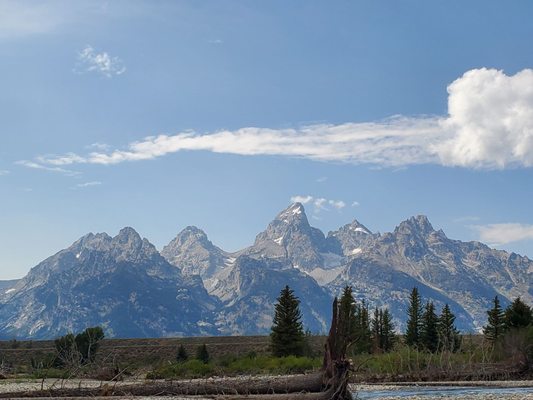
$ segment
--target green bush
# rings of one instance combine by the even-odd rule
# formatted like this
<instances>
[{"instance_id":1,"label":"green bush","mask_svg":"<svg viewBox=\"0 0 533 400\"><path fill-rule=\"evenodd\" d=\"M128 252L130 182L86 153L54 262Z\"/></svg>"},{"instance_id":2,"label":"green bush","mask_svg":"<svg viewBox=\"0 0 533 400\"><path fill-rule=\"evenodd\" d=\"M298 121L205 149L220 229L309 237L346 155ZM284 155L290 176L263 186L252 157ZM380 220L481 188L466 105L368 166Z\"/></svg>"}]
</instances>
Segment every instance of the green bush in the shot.
<instances>
[{"instance_id":1,"label":"green bush","mask_svg":"<svg viewBox=\"0 0 533 400\"><path fill-rule=\"evenodd\" d=\"M182 378L198 378L210 376L214 375L214 369L212 365L206 364L199 360L195 359L184 362L167 364L159 367L147 374L147 379L159 379Z\"/></svg>"},{"instance_id":2,"label":"green bush","mask_svg":"<svg viewBox=\"0 0 533 400\"><path fill-rule=\"evenodd\" d=\"M171 363L158 367L147 375L148 379L192 378L204 377L223 374L227 375L248 374L252 375L257 374L283 374L302 373L320 368L322 364L321 359L304 357L290 356L280 358L267 356L257 356L253 353L242 357L226 356L207 364L195 359L179 363Z\"/></svg>"},{"instance_id":3,"label":"green bush","mask_svg":"<svg viewBox=\"0 0 533 400\"><path fill-rule=\"evenodd\" d=\"M260 356L255 358L247 357L237 359L229 364L228 367L229 372L238 373L275 373L280 374L301 373L315 369L320 368L321 364L321 360L305 357L292 356L282 357L274 357Z\"/></svg>"}]
</instances>

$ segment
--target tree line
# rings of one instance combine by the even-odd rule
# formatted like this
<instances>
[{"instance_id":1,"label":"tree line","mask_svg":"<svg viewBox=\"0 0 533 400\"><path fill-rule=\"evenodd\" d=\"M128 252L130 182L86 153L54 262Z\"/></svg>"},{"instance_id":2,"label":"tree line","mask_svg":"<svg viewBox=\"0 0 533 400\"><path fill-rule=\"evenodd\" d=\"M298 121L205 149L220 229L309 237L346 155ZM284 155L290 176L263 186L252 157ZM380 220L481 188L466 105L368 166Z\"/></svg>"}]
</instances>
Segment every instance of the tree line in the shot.
<instances>
[{"instance_id":1,"label":"tree line","mask_svg":"<svg viewBox=\"0 0 533 400\"><path fill-rule=\"evenodd\" d=\"M375 308L371 310L365 300L357 302L354 297L352 287L346 285L338 303L346 317L347 322L342 331L350 345L349 349L352 354L386 353L391 351L400 340L393 322L391 314L387 308ZM457 352L461 347L461 335L455 324L456 317L448 304L444 305L438 314L434 303L429 300L424 302L416 286L410 293L405 334L402 341L408 346L431 353L446 351ZM286 286L281 291L277 300L270 337L272 353L276 356L303 355L307 346L306 339L309 335L304 332L301 312L299 306L300 302L290 287ZM483 329L484 337L490 342L494 343L501 339L507 332L527 327L533 327L533 309L517 297L506 309L502 308L498 297L496 295L491 309L487 311L488 323Z\"/></svg>"}]
</instances>

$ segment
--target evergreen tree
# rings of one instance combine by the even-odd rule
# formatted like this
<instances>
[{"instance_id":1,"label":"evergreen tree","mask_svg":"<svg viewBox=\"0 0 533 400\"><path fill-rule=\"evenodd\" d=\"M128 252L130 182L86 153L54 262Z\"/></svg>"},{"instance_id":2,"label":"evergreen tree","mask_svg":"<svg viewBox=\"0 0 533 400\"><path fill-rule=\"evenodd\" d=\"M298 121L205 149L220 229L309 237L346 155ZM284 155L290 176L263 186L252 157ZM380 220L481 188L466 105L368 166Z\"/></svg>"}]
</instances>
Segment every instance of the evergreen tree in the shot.
<instances>
[{"instance_id":1,"label":"evergreen tree","mask_svg":"<svg viewBox=\"0 0 533 400\"><path fill-rule=\"evenodd\" d=\"M506 308L504 317L505 325L507 329L516 328L521 328L529 326L533 320L532 309L526 304L518 297Z\"/></svg>"},{"instance_id":2,"label":"evergreen tree","mask_svg":"<svg viewBox=\"0 0 533 400\"><path fill-rule=\"evenodd\" d=\"M381 332L382 336L381 341L381 348L383 352L390 352L393 348L396 342L395 326L392 320L392 316L386 307L382 312L381 321L382 325Z\"/></svg>"},{"instance_id":3,"label":"evergreen tree","mask_svg":"<svg viewBox=\"0 0 533 400\"><path fill-rule=\"evenodd\" d=\"M357 308L353 295L352 286L346 286L340 299L339 304L339 311L342 317L338 323L343 325L338 327L338 331L343 336L346 343L352 343L358 339L358 321L356 316Z\"/></svg>"},{"instance_id":4,"label":"evergreen tree","mask_svg":"<svg viewBox=\"0 0 533 400\"><path fill-rule=\"evenodd\" d=\"M447 303L443 308L439 317L438 324L439 346L440 350L456 352L460 346L460 338L459 333L455 326L455 321L456 317L451 311Z\"/></svg>"},{"instance_id":5,"label":"evergreen tree","mask_svg":"<svg viewBox=\"0 0 533 400\"><path fill-rule=\"evenodd\" d=\"M184 362L188 360L188 355L183 345L184 344L180 344L177 351L176 360L179 363Z\"/></svg>"},{"instance_id":6,"label":"evergreen tree","mask_svg":"<svg viewBox=\"0 0 533 400\"><path fill-rule=\"evenodd\" d=\"M370 353L372 349L372 335L370 323L369 313L369 309L367 303L363 300L360 304L356 304L355 310L356 330L357 341L355 343L353 347L353 352L356 354Z\"/></svg>"},{"instance_id":7,"label":"evergreen tree","mask_svg":"<svg viewBox=\"0 0 533 400\"><path fill-rule=\"evenodd\" d=\"M382 352L383 348L382 349L383 329L383 314L381 310L376 307L374 311L373 316L371 323L371 327L373 348L373 352L376 353Z\"/></svg>"},{"instance_id":8,"label":"evergreen tree","mask_svg":"<svg viewBox=\"0 0 533 400\"><path fill-rule=\"evenodd\" d=\"M495 296L493 303L493 308L487 311L488 319L488 324L483 328L483 332L487 340L494 342L498 340L503 334L506 328L505 323L505 316L502 310L498 296Z\"/></svg>"},{"instance_id":9,"label":"evergreen tree","mask_svg":"<svg viewBox=\"0 0 533 400\"><path fill-rule=\"evenodd\" d=\"M420 333L422 320L422 311L421 298L418 291L418 287L414 287L412 291L410 297L410 304L407 312L408 314L407 328L405 338L405 343L409 346L419 347L421 339Z\"/></svg>"},{"instance_id":10,"label":"evergreen tree","mask_svg":"<svg viewBox=\"0 0 533 400\"><path fill-rule=\"evenodd\" d=\"M271 345L273 354L279 357L291 355L302 355L305 347L303 326L301 320L302 316L299 307L300 302L292 290L287 285L280 293L275 306L275 313L273 321L273 325L271 331Z\"/></svg>"},{"instance_id":11,"label":"evergreen tree","mask_svg":"<svg viewBox=\"0 0 533 400\"><path fill-rule=\"evenodd\" d=\"M424 312L422 316L422 322L420 335L421 343L424 349L430 352L436 352L438 345L438 332L437 328L438 318L435 312L435 308L433 302L427 301Z\"/></svg>"},{"instance_id":12,"label":"evergreen tree","mask_svg":"<svg viewBox=\"0 0 533 400\"><path fill-rule=\"evenodd\" d=\"M371 324L372 328L372 340L374 348L374 352L389 352L394 346L396 338L394 331L395 330L391 315L388 309L378 309L377 306L374 311Z\"/></svg>"},{"instance_id":13,"label":"evergreen tree","mask_svg":"<svg viewBox=\"0 0 533 400\"><path fill-rule=\"evenodd\" d=\"M198 346L196 354L196 359L201 361L205 364L208 364L210 357L207 348L206 344L201 344L203 345Z\"/></svg>"}]
</instances>

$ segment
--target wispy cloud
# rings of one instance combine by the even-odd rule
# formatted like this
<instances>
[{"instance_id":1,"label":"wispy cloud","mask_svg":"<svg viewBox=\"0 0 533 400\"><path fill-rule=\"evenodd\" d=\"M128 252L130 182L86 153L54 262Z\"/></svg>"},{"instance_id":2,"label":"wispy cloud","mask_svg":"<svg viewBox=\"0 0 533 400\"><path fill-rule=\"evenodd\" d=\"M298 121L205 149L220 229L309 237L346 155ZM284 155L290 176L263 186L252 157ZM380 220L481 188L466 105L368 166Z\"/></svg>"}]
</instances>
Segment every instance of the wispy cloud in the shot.
<instances>
[{"instance_id":1,"label":"wispy cloud","mask_svg":"<svg viewBox=\"0 0 533 400\"><path fill-rule=\"evenodd\" d=\"M218 45L224 43L223 40L219 39L212 39L208 40L208 43L211 44Z\"/></svg>"},{"instance_id":2,"label":"wispy cloud","mask_svg":"<svg viewBox=\"0 0 533 400\"><path fill-rule=\"evenodd\" d=\"M360 205L361 204L357 201L353 201L351 204L352 207L356 207Z\"/></svg>"},{"instance_id":3,"label":"wispy cloud","mask_svg":"<svg viewBox=\"0 0 533 400\"><path fill-rule=\"evenodd\" d=\"M97 142L86 146L87 149L94 150L103 151L107 151L111 148L110 147L109 145L104 143Z\"/></svg>"},{"instance_id":4,"label":"wispy cloud","mask_svg":"<svg viewBox=\"0 0 533 400\"><path fill-rule=\"evenodd\" d=\"M327 181L328 179L328 177L320 177L316 179L316 182L319 183L323 183Z\"/></svg>"},{"instance_id":5,"label":"wispy cloud","mask_svg":"<svg viewBox=\"0 0 533 400\"><path fill-rule=\"evenodd\" d=\"M4 176L10 174L10 171L8 170L0 170L0 176Z\"/></svg>"},{"instance_id":6,"label":"wispy cloud","mask_svg":"<svg viewBox=\"0 0 533 400\"><path fill-rule=\"evenodd\" d=\"M346 207L346 203L341 200L336 200L328 199L321 197L316 197L308 195L296 195L291 197L290 201L294 203L294 202L298 202L304 204L308 204L313 207L312 211L315 215L323 211L328 211L332 208L339 210Z\"/></svg>"},{"instance_id":7,"label":"wispy cloud","mask_svg":"<svg viewBox=\"0 0 533 400\"><path fill-rule=\"evenodd\" d=\"M35 34L41 34L53 31L58 26L64 22L64 13L54 3L28 2L13 0L2 0L0 3L0 38L12 38Z\"/></svg>"},{"instance_id":8,"label":"wispy cloud","mask_svg":"<svg viewBox=\"0 0 533 400\"><path fill-rule=\"evenodd\" d=\"M524 240L533 240L533 225L517 223L502 223L498 224L476 225L472 226L472 228L478 231L479 237L481 241L496 246L503 245Z\"/></svg>"},{"instance_id":9,"label":"wispy cloud","mask_svg":"<svg viewBox=\"0 0 533 400\"><path fill-rule=\"evenodd\" d=\"M204 151L251 156L256 155L268 155L294 157L326 162L338 162L395 168L420 164L433 164L488 169L501 169L509 167L533 167L533 97L529 88L533 87L533 70L526 69L510 77L500 70L482 68L469 71L448 86L448 116L393 117L379 122L310 125L289 129L277 129L252 127L202 134L192 131L183 132L172 135L165 134L150 136L113 151L96 151L83 155L71 153L55 157L43 157L39 159L40 164L57 166L81 163L110 165L131 161L148 160L183 151Z\"/></svg>"},{"instance_id":10,"label":"wispy cloud","mask_svg":"<svg viewBox=\"0 0 533 400\"><path fill-rule=\"evenodd\" d=\"M75 184L75 188L85 188L102 185L102 182L98 181L91 181L89 182L80 183L76 185Z\"/></svg>"},{"instance_id":11,"label":"wispy cloud","mask_svg":"<svg viewBox=\"0 0 533 400\"><path fill-rule=\"evenodd\" d=\"M123 61L119 58L115 56L112 56L108 53L104 51L98 53L92 46L88 45L78 53L77 64L75 68L75 72L80 73L90 73L92 72L97 73L108 78L112 78L114 76L122 75L126 70Z\"/></svg>"},{"instance_id":12,"label":"wispy cloud","mask_svg":"<svg viewBox=\"0 0 533 400\"><path fill-rule=\"evenodd\" d=\"M56 166L52 166L32 161L25 160L21 160L14 163L28 168L35 169L43 170L53 172L61 173L68 176L72 176L79 175L79 172L70 170Z\"/></svg>"}]
</instances>

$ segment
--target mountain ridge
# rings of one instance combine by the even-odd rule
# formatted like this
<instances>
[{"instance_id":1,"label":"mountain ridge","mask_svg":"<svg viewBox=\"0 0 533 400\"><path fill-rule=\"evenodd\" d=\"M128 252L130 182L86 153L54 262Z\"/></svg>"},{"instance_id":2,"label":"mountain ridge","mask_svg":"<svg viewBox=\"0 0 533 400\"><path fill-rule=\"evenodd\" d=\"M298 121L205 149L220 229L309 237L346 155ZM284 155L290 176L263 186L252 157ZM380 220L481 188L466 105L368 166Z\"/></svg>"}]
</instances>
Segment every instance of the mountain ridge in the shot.
<instances>
[{"instance_id":1,"label":"mountain ridge","mask_svg":"<svg viewBox=\"0 0 533 400\"><path fill-rule=\"evenodd\" d=\"M301 298L304 323L315 332L325 332L331 300L346 285L353 286L355 296L373 306L389 306L398 327L404 328L409 292L415 286L439 307L448 302L457 317L458 326L465 331L477 331L485 322L485 312L494 296L500 296L504 305L518 295L529 302L533 302L533 263L528 257L493 249L480 242L464 242L448 238L442 230L435 230L427 216L417 215L400 222L392 232L374 233L356 219L326 234L309 224L303 204L294 203L276 215L250 246L236 252L227 252L211 242L204 231L194 226L185 227L161 251L130 227L122 228L114 238L106 233L89 233L36 266L22 279L5 284L0 295L0 335L46 339L70 330L82 329L89 323L103 325L110 336L138 337L143 336L242 334L263 334L269 331L275 301L280 289L288 283Z\"/></svg>"}]
</instances>

